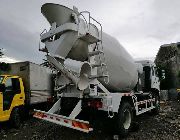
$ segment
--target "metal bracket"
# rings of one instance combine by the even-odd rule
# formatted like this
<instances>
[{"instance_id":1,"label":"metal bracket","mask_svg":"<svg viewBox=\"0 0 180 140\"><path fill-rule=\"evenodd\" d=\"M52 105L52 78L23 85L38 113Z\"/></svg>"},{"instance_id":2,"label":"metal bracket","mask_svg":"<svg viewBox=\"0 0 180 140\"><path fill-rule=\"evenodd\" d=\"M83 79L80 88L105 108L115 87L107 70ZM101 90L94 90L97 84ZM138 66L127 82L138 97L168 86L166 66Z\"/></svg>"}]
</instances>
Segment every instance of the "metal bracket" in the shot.
<instances>
[{"instance_id":1,"label":"metal bracket","mask_svg":"<svg viewBox=\"0 0 180 140\"><path fill-rule=\"evenodd\" d=\"M69 116L69 118L74 119L75 119L76 116L81 112L82 108L81 109L82 102L81 98L80 100L75 107Z\"/></svg>"},{"instance_id":2,"label":"metal bracket","mask_svg":"<svg viewBox=\"0 0 180 140\"><path fill-rule=\"evenodd\" d=\"M60 111L61 107L61 97L53 106L48 112L49 113L54 113L58 111Z\"/></svg>"}]
</instances>

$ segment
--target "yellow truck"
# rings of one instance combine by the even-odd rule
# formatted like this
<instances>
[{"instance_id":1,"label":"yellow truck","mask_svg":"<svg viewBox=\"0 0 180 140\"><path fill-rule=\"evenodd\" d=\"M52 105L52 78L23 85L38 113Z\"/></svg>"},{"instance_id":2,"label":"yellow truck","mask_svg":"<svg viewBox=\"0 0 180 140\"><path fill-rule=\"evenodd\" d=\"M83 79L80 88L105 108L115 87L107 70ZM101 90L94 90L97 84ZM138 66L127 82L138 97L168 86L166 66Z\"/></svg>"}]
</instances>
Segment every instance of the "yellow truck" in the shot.
<instances>
[{"instance_id":1,"label":"yellow truck","mask_svg":"<svg viewBox=\"0 0 180 140\"><path fill-rule=\"evenodd\" d=\"M49 69L33 63L26 61L27 62L22 62L10 64L10 70L8 71L1 71L0 80L0 122L8 121L9 120L12 125L16 127L19 127L21 120L26 112L33 106L40 106L41 104L48 103L48 101L52 101L53 100L55 96L53 94L53 82L52 78L53 74L52 73Z\"/></svg>"}]
</instances>

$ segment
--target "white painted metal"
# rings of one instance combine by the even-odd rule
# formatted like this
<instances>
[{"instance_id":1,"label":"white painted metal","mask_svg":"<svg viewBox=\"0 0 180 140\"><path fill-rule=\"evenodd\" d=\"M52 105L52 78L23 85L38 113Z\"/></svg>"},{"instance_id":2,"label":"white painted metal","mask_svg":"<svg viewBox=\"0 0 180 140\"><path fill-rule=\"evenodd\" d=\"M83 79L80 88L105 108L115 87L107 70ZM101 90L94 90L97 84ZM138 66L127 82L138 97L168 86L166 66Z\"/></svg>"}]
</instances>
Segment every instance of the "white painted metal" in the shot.
<instances>
[{"instance_id":1,"label":"white painted metal","mask_svg":"<svg viewBox=\"0 0 180 140\"><path fill-rule=\"evenodd\" d=\"M107 84L101 79L99 79L108 90L113 91L128 91L132 90L135 86L137 82L138 78L137 69L133 59L132 58L129 54L116 39L104 33L102 35L102 44L104 49L105 59L106 57L107 70L109 73L109 83ZM82 37L86 35L83 33L89 33L93 35L93 36L97 36L97 27L95 26L91 26L91 28L87 29L86 22L81 19L78 19L79 23L78 22L78 27L82 30L80 33L76 31L70 30L66 30L63 34L62 33L60 38L55 40L51 42L47 41L44 41L48 50L51 54L53 56L57 56L65 58L70 58L79 61L83 61L87 60L88 56L88 44L87 40L80 39L82 38L80 37L78 38L79 33ZM73 20L72 14L78 16L73 10L68 8L61 5L53 4L46 4L42 6L42 12L51 25L55 22L58 26L68 23L73 23L76 25L76 19ZM60 50L62 50L64 54L62 54Z\"/></svg>"},{"instance_id":2,"label":"white painted metal","mask_svg":"<svg viewBox=\"0 0 180 140\"><path fill-rule=\"evenodd\" d=\"M155 108L155 106L153 106L142 110L142 111L138 111L138 113L136 113L136 115L139 115L149 111ZM137 111L137 110L136 111Z\"/></svg>"},{"instance_id":3,"label":"white painted metal","mask_svg":"<svg viewBox=\"0 0 180 140\"><path fill-rule=\"evenodd\" d=\"M151 81L151 88L158 89L156 90L160 91L160 83L159 78L157 74L157 69L155 68L157 68L154 62L153 62L149 60L143 60L139 61L136 61L136 63L144 66L149 66L151 69L151 75L150 73Z\"/></svg>"},{"instance_id":4,"label":"white painted metal","mask_svg":"<svg viewBox=\"0 0 180 140\"><path fill-rule=\"evenodd\" d=\"M71 22L73 21L72 14L73 13L74 13L76 12L71 9L62 5L61 4L61 8L59 7L60 5L51 3L47 3L43 5L42 8L42 14L46 17L50 24L54 24L52 23L56 22L57 26L61 25L65 23Z\"/></svg>"},{"instance_id":5,"label":"white painted metal","mask_svg":"<svg viewBox=\"0 0 180 140\"><path fill-rule=\"evenodd\" d=\"M53 106L48 112L49 113L54 113L60 110L61 108L60 103L61 105L61 97Z\"/></svg>"},{"instance_id":6,"label":"white painted metal","mask_svg":"<svg viewBox=\"0 0 180 140\"><path fill-rule=\"evenodd\" d=\"M78 116L76 115L79 115L80 111L81 113L82 107L81 109L82 101L83 100L80 100L75 107L69 116L69 118L76 119L74 118Z\"/></svg>"},{"instance_id":7,"label":"white painted metal","mask_svg":"<svg viewBox=\"0 0 180 140\"><path fill-rule=\"evenodd\" d=\"M135 105L136 115L139 115L151 110L155 108L155 105L154 107L153 102L155 102L155 98L151 99L150 99L137 102L136 100ZM145 108L143 108L139 110L139 105L142 105L140 104L145 104ZM152 105L149 107L147 107L148 102L149 103Z\"/></svg>"},{"instance_id":8,"label":"white painted metal","mask_svg":"<svg viewBox=\"0 0 180 140\"><path fill-rule=\"evenodd\" d=\"M68 60L63 62L65 63L64 65L58 61L53 57L52 58L49 54L47 57L47 58L52 64L53 65L66 76L72 80L80 90L83 90L87 88L89 84L89 79L88 79L90 72L91 68L89 64L86 62L84 62L84 63L73 60L68 59ZM72 68L70 67L75 66Z\"/></svg>"},{"instance_id":9,"label":"white painted metal","mask_svg":"<svg viewBox=\"0 0 180 140\"><path fill-rule=\"evenodd\" d=\"M140 63L136 63L136 66L139 74L142 74L143 72L143 65Z\"/></svg>"},{"instance_id":10,"label":"white painted metal","mask_svg":"<svg viewBox=\"0 0 180 140\"><path fill-rule=\"evenodd\" d=\"M109 93L105 95L103 94L98 94L101 96L99 96L102 100L102 104L103 104L102 108L99 108L99 110L107 111L118 112L122 97L123 97L123 94L115 93Z\"/></svg>"},{"instance_id":11,"label":"white painted metal","mask_svg":"<svg viewBox=\"0 0 180 140\"><path fill-rule=\"evenodd\" d=\"M127 51L121 46L117 40L110 36L106 34L103 34L103 41L104 51L106 59L107 68L109 73L109 82L110 83L106 84L102 81L103 84L111 91L129 91L133 89L137 83L138 76L137 74L137 70L134 61Z\"/></svg>"}]
</instances>

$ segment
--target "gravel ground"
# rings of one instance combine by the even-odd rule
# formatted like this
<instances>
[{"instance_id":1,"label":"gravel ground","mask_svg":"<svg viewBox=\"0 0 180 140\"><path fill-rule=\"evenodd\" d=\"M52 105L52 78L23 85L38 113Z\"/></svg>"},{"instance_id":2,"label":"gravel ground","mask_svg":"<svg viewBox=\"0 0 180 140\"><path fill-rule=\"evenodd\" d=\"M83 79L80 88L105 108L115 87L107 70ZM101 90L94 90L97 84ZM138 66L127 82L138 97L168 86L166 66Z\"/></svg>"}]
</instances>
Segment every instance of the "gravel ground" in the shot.
<instances>
[{"instance_id":1,"label":"gravel ground","mask_svg":"<svg viewBox=\"0 0 180 140\"><path fill-rule=\"evenodd\" d=\"M34 118L29 119L23 123L19 129L14 129L9 127L7 123L0 124L0 139L5 140L60 140L112 140L113 136L108 133L109 129L105 123L104 125L100 127L103 129L98 129L89 134L87 134L74 130L56 125L51 123L40 121ZM161 107L161 111L159 115L155 116L148 115L150 114L148 113L144 114L138 117L137 120L139 124L139 128L135 131L130 133L126 140L176 140L180 140L180 103L171 101L171 102L164 103Z\"/></svg>"}]
</instances>

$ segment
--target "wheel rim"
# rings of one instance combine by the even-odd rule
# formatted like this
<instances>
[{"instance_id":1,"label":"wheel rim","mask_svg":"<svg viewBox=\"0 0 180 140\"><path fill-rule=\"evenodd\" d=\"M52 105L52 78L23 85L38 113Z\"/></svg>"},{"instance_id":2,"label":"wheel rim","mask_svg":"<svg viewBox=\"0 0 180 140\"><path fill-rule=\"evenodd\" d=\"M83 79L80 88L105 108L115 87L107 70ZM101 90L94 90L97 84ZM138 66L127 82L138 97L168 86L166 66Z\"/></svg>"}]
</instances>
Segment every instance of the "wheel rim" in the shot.
<instances>
[{"instance_id":1,"label":"wheel rim","mask_svg":"<svg viewBox=\"0 0 180 140\"><path fill-rule=\"evenodd\" d=\"M131 124L131 118L132 120L131 116L131 112L129 110L125 110L124 113L124 120L123 125L125 129L129 129L129 128Z\"/></svg>"}]
</instances>

